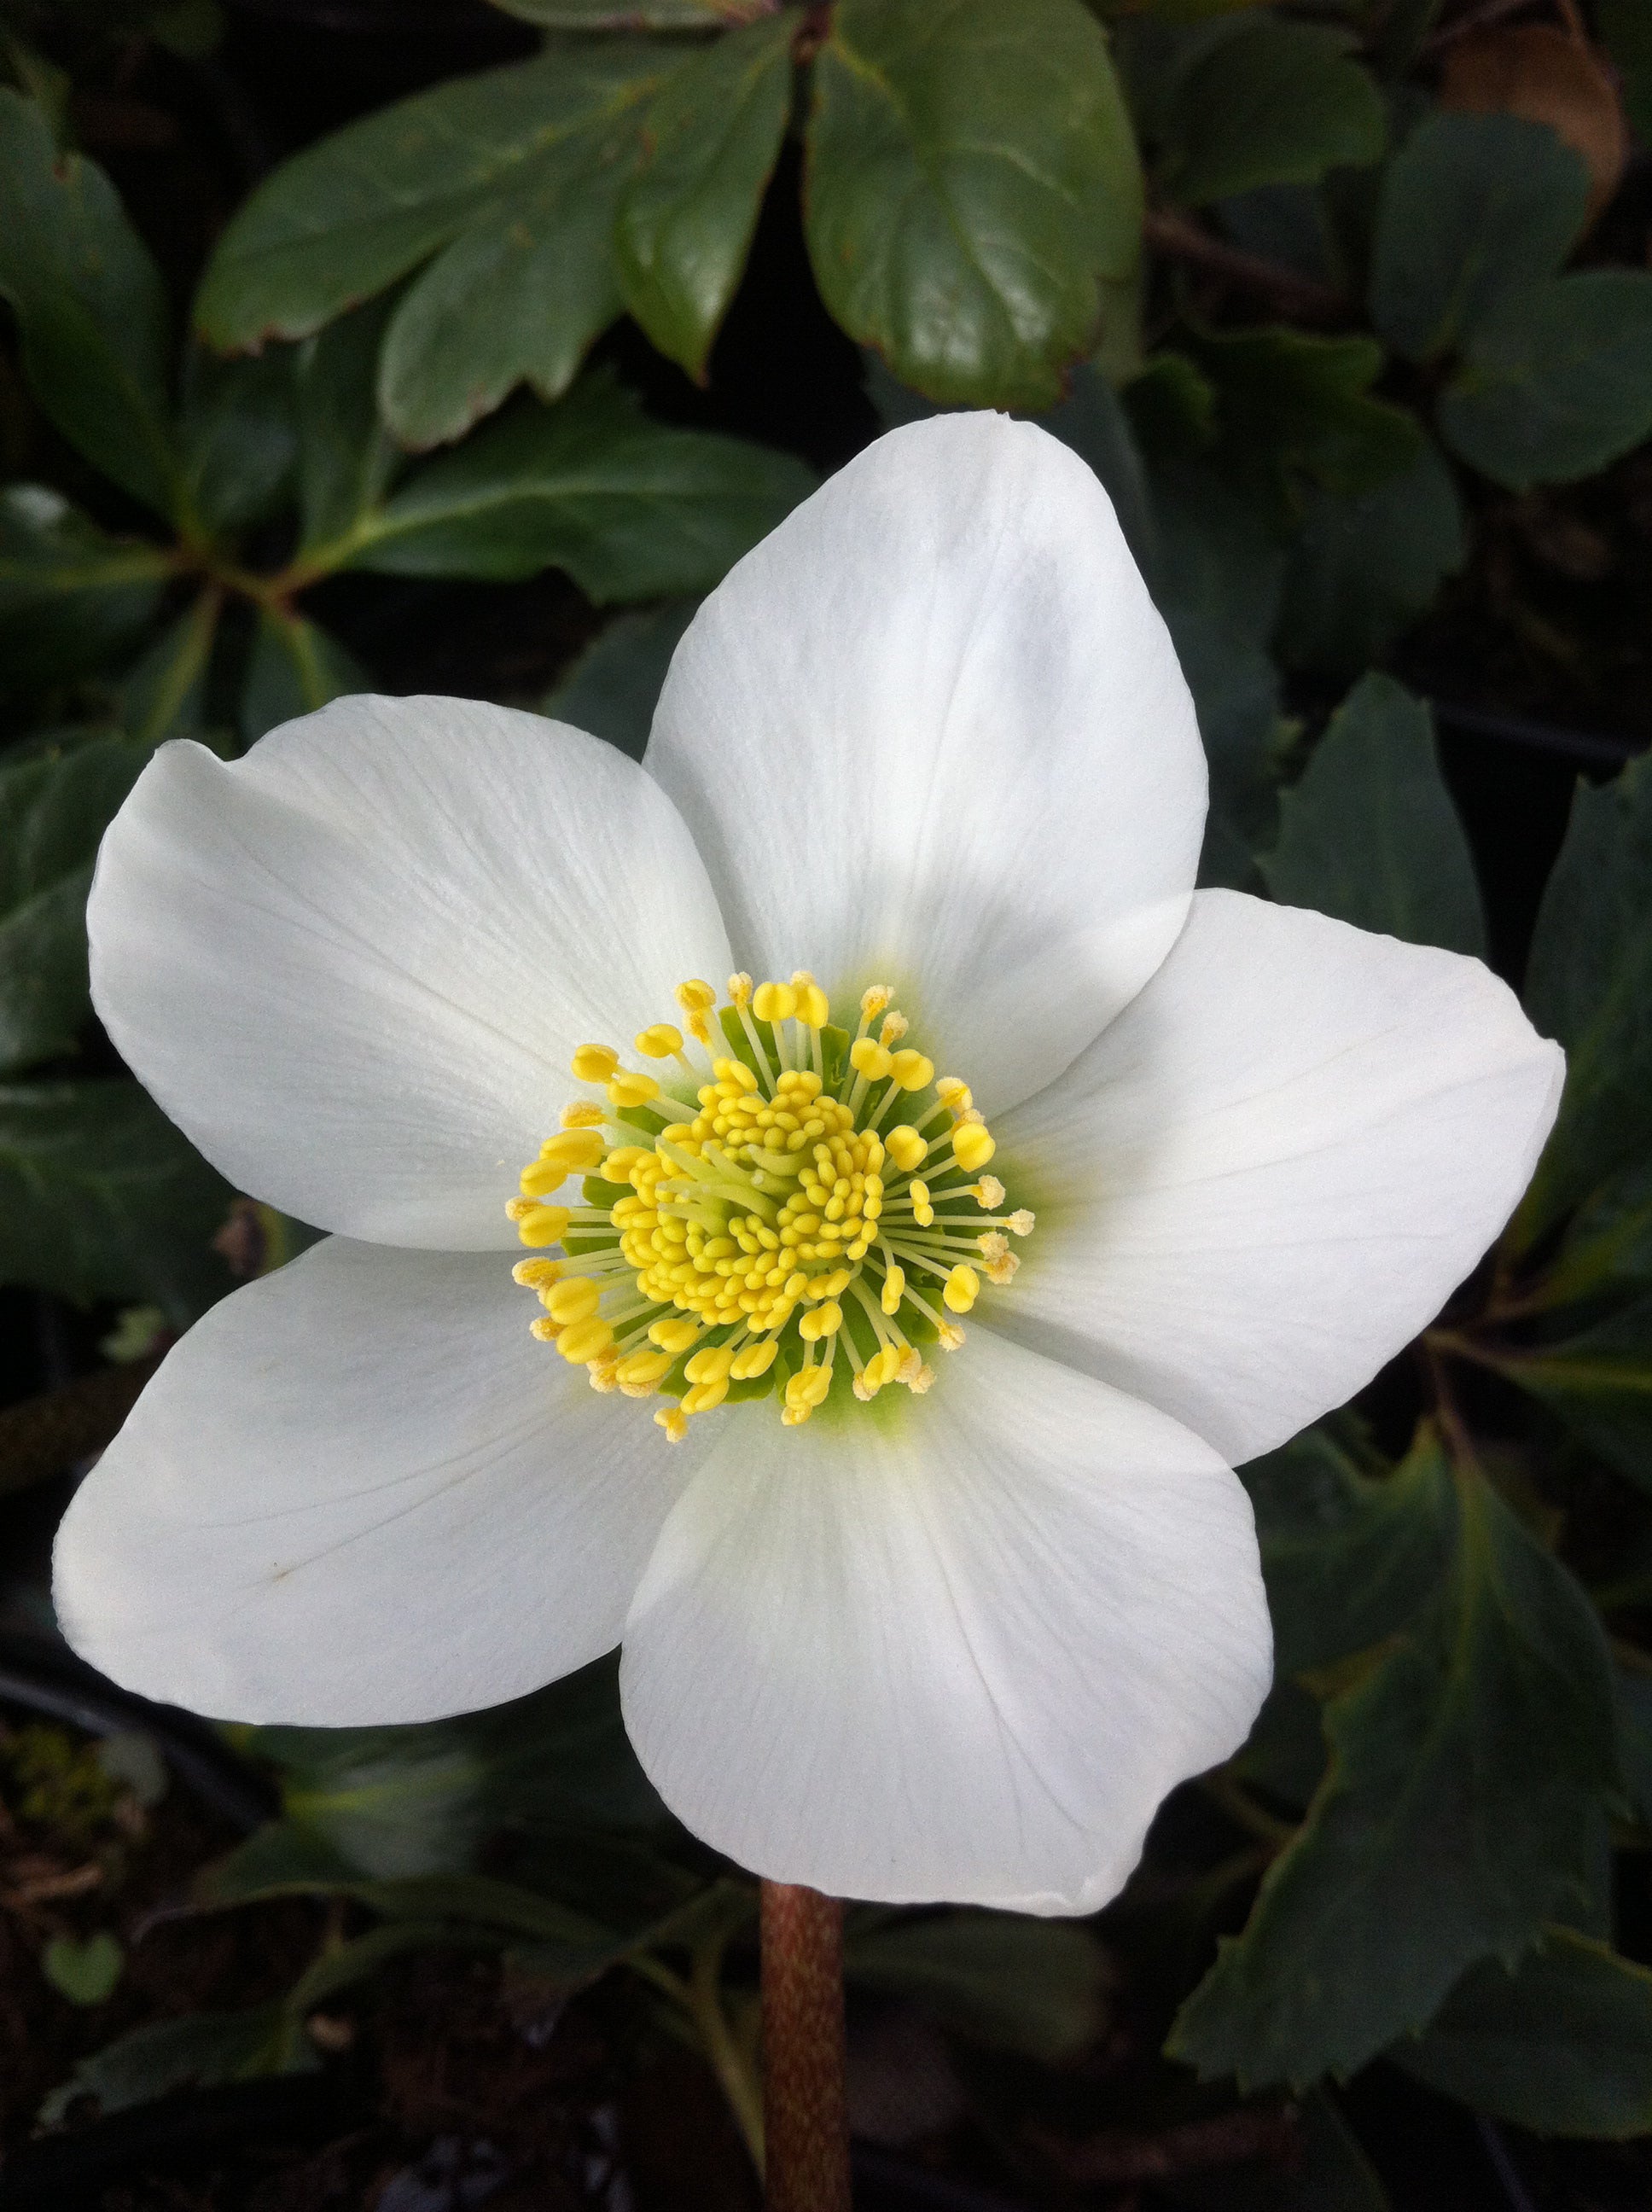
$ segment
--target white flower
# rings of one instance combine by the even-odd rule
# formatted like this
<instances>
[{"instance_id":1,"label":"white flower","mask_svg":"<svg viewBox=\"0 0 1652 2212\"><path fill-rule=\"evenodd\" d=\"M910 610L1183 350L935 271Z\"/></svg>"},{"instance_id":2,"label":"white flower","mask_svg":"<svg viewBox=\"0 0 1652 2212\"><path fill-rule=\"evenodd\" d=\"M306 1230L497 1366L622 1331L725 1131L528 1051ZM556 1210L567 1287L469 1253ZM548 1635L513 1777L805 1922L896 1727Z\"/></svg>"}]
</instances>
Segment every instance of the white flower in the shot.
<instances>
[{"instance_id":1,"label":"white flower","mask_svg":"<svg viewBox=\"0 0 1652 2212\"><path fill-rule=\"evenodd\" d=\"M234 1183L334 1235L214 1309L176 1348L69 1510L57 1551L58 1604L72 1643L120 1682L213 1715L319 1724L412 1721L508 1700L622 1643L624 1714L644 1766L688 1826L753 1870L847 1895L1087 1911L1119 1889L1165 1792L1242 1743L1269 1682L1270 1638L1241 1462L1347 1397L1432 1316L1510 1212L1554 1115L1562 1060L1480 964L1193 884L1206 787L1190 698L1102 489L1079 461L1037 428L974 416L896 431L847 466L738 567L699 613L672 663L644 768L568 727L473 702L351 698L275 732L233 765L186 743L156 756L103 844L89 912L95 1000L118 1048L164 1107ZM719 1127L695 1103L711 989L738 963L771 985L729 1016L717 1053L765 1012L763 1080L726 1067ZM550 1184L621 1144L623 1252L603 1204L564 1223ZM701 1354L685 1404L650 1393L659 1365ZM577 1052L586 1102L556 1134ZM511 1269L519 1237L571 1248ZM861 1048L819 1033L825 999Z\"/></svg>"}]
</instances>

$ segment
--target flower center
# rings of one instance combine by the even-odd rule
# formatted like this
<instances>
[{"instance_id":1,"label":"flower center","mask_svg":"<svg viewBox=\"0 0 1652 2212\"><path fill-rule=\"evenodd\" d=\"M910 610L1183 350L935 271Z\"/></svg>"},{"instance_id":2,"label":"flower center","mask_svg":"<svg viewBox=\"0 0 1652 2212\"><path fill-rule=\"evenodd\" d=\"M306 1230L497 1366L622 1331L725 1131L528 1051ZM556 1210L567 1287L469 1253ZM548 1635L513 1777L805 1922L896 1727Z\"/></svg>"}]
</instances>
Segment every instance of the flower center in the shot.
<instances>
[{"instance_id":1,"label":"flower center","mask_svg":"<svg viewBox=\"0 0 1652 2212\"><path fill-rule=\"evenodd\" d=\"M670 1440L680 1441L689 1419L742 1398L778 1395L783 1424L799 1425L841 1385L865 1403L896 1382L921 1395L933 1379L924 1349L956 1350L984 1282L1006 1286L1018 1267L1005 1233L1029 1234L1031 1212L1003 1212L1005 1186L985 1170L996 1146L963 1080L936 1077L932 1060L902 1042L908 1026L884 986L864 993L855 1035L831 1025L828 997L805 970L784 984L732 976L725 1008L709 984L692 980L677 990L689 1035L668 1023L642 1030L635 1045L663 1074L625 1068L608 1045L580 1046L572 1073L595 1094L569 1104L507 1208L525 1244L561 1251L519 1261L514 1279L537 1291L546 1311L531 1326L603 1389L677 1399L654 1417ZM586 1176L581 1206L548 1202L571 1175Z\"/></svg>"}]
</instances>

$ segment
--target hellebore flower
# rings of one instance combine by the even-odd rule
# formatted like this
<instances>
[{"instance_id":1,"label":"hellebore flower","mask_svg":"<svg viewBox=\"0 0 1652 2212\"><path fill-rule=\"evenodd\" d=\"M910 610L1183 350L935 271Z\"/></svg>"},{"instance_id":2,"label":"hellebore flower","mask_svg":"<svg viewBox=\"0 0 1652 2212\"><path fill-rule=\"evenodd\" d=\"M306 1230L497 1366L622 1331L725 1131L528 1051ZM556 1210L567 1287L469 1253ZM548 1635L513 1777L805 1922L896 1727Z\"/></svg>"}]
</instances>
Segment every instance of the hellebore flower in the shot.
<instances>
[{"instance_id":1,"label":"hellebore flower","mask_svg":"<svg viewBox=\"0 0 1652 2212\"><path fill-rule=\"evenodd\" d=\"M623 1711L643 1765L687 1826L755 1872L844 1895L1088 1911L1120 1888L1163 1796L1242 1743L1269 1683L1270 1638L1249 1505L1232 1468L1348 1396L1432 1316L1513 1209L1554 1115L1563 1063L1482 965L1225 891L1193 893L1206 781L1190 696L1102 490L1080 461L1039 429L979 415L897 430L849 465L739 565L699 611L671 664L643 766L570 727L475 702L349 698L275 732L231 765L187 743L159 752L104 842L89 908L94 999L117 1045L164 1108L235 1184L333 1235L213 1309L175 1348L70 1508L57 1548L58 1601L70 1640L124 1684L223 1717L326 1724L416 1721L511 1699L621 1644Z\"/></svg>"}]
</instances>

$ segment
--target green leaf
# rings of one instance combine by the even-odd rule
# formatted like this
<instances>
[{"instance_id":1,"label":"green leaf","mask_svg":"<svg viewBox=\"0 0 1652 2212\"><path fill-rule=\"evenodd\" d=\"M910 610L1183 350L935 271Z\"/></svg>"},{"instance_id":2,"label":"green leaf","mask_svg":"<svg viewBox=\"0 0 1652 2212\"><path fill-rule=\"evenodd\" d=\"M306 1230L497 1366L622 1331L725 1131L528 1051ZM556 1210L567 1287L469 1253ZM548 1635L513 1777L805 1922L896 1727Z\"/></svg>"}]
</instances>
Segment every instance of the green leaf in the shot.
<instances>
[{"instance_id":1,"label":"green leaf","mask_svg":"<svg viewBox=\"0 0 1652 2212\"><path fill-rule=\"evenodd\" d=\"M1346 677L1380 658L1433 604L1443 579L1461 568L1466 556L1463 513L1450 471L1430 441L1424 442L1412 467L1365 493L1345 498L1310 488L1303 500L1300 526L1291 544L1276 644L1284 663Z\"/></svg>"},{"instance_id":2,"label":"green leaf","mask_svg":"<svg viewBox=\"0 0 1652 2212\"><path fill-rule=\"evenodd\" d=\"M119 1942L108 1930L99 1930L82 1941L69 1936L55 1936L46 1943L40 1961L46 1981L71 2003L92 2008L106 2002L112 1995L119 1981L125 1963L125 1954Z\"/></svg>"},{"instance_id":3,"label":"green leaf","mask_svg":"<svg viewBox=\"0 0 1652 2212\"><path fill-rule=\"evenodd\" d=\"M256 346L270 336L301 337L437 257L402 295L390 318L380 366L380 398L389 425L407 443L422 446L456 437L525 380L545 398L564 391L592 339L621 309L609 242L616 203L634 161L643 106L683 57L683 49L631 39L556 48L531 61L446 82L351 125L289 161L250 197L225 230L200 290L197 316L207 338L224 349Z\"/></svg>"},{"instance_id":4,"label":"green leaf","mask_svg":"<svg viewBox=\"0 0 1652 2212\"><path fill-rule=\"evenodd\" d=\"M199 2013L148 2023L124 2035L76 2066L72 2078L46 2100L39 2118L48 2127L61 2124L81 2098L90 2097L106 2115L145 2103L192 2083L201 2086L313 2069L319 2064L315 2051L278 2002L235 2012Z\"/></svg>"},{"instance_id":5,"label":"green leaf","mask_svg":"<svg viewBox=\"0 0 1652 2212\"><path fill-rule=\"evenodd\" d=\"M1102 283L1128 276L1138 262L1144 196L1133 136L1101 29L1077 0L1029 0L1008 12L993 0L839 0L817 61L806 167L806 233L816 279L829 311L858 343L877 347L902 380L936 400L1041 410L1060 398L1061 370L1092 344L1102 312Z\"/></svg>"},{"instance_id":6,"label":"green leaf","mask_svg":"<svg viewBox=\"0 0 1652 2212\"><path fill-rule=\"evenodd\" d=\"M17 483L0 491L0 692L30 691L99 668L140 634L154 617L172 571L171 558L162 549L108 536L55 491L43 485Z\"/></svg>"},{"instance_id":7,"label":"green leaf","mask_svg":"<svg viewBox=\"0 0 1652 2212\"><path fill-rule=\"evenodd\" d=\"M928 1917L890 1918L865 1929L850 1923L845 1941L845 1975L853 1986L912 1997L945 2027L987 2047L1015 2051L1051 2065L1070 2061L1097 2040L1104 2022L1106 1965L1101 1948L1087 1928L1075 1923L995 1912L960 1910Z\"/></svg>"},{"instance_id":8,"label":"green leaf","mask_svg":"<svg viewBox=\"0 0 1652 2212\"><path fill-rule=\"evenodd\" d=\"M187 1322L232 1285L228 1268L210 1245L227 1213L232 1193L135 1082L115 1079L0 1085L0 1281L30 1284L82 1303L101 1298L153 1298L175 1322Z\"/></svg>"},{"instance_id":9,"label":"green leaf","mask_svg":"<svg viewBox=\"0 0 1652 2212\"><path fill-rule=\"evenodd\" d=\"M1146 473L1127 412L1109 380L1094 365L1086 362L1072 371L1066 398L1040 419L1042 427L1066 444L1087 463L1108 494L1133 556L1150 584L1155 580L1158 562L1157 532Z\"/></svg>"},{"instance_id":10,"label":"green leaf","mask_svg":"<svg viewBox=\"0 0 1652 2212\"><path fill-rule=\"evenodd\" d=\"M653 102L643 127L643 155L621 204L615 246L619 278L628 309L659 349L701 381L714 337L738 287L785 131L791 100L795 15L781 13L755 23L705 49L669 78Z\"/></svg>"},{"instance_id":11,"label":"green leaf","mask_svg":"<svg viewBox=\"0 0 1652 2212\"><path fill-rule=\"evenodd\" d=\"M1207 2076L1232 2075L1248 2086L1349 2074L1398 2036L1424 2025L1467 1967L1493 1954L1513 1960L1547 1921L1595 1903L1605 1800L1616 1788L1613 1682L1600 1626L1583 1593L1472 1468L1455 1475L1426 1435L1410 1480L1435 1486L1442 1513L1455 1509L1455 1556L1439 1601L1325 1711L1332 1765L1302 1829L1269 1869L1244 1934L1220 1943L1216 1964L1179 2014L1169 2048Z\"/></svg>"},{"instance_id":12,"label":"green leaf","mask_svg":"<svg viewBox=\"0 0 1652 2212\"><path fill-rule=\"evenodd\" d=\"M1584 228L1590 179L1583 160L1547 126L1509 115L1436 112L1421 122L1388 167L1380 196L1373 243L1370 298L1372 318L1380 336L1409 359L1427 360L1458 349L1509 295L1543 283L1557 273Z\"/></svg>"},{"instance_id":13,"label":"green leaf","mask_svg":"<svg viewBox=\"0 0 1652 2212\"><path fill-rule=\"evenodd\" d=\"M640 762L646 748L658 699L672 656L699 602L674 599L647 611L623 615L609 623L562 678L540 702L539 712L602 738Z\"/></svg>"},{"instance_id":14,"label":"green leaf","mask_svg":"<svg viewBox=\"0 0 1652 2212\"><path fill-rule=\"evenodd\" d=\"M1450 1565L1455 1528L1453 1500L1435 1455L1414 1452L1383 1479L1373 1479L1322 1429L1311 1429L1278 1449L1241 1470L1255 1510L1279 1676L1298 1675L1373 1648L1412 1624L1436 1595Z\"/></svg>"},{"instance_id":15,"label":"green leaf","mask_svg":"<svg viewBox=\"0 0 1652 2212\"><path fill-rule=\"evenodd\" d=\"M1599 32L1620 79L1624 106L1632 127L1643 141L1652 141L1652 20L1642 0L1599 0L1596 13Z\"/></svg>"},{"instance_id":16,"label":"green leaf","mask_svg":"<svg viewBox=\"0 0 1652 2212\"><path fill-rule=\"evenodd\" d=\"M85 908L98 844L145 763L142 749L107 735L0 770L0 1073L10 1073L33 1062L71 1052L90 1017Z\"/></svg>"},{"instance_id":17,"label":"green leaf","mask_svg":"<svg viewBox=\"0 0 1652 2212\"><path fill-rule=\"evenodd\" d=\"M381 503L405 456L380 422L376 393L379 355L394 301L375 301L341 317L299 347L296 371L300 436L299 487L301 526L300 554L347 535L366 514Z\"/></svg>"},{"instance_id":18,"label":"green leaf","mask_svg":"<svg viewBox=\"0 0 1652 2212\"><path fill-rule=\"evenodd\" d=\"M1370 74L1349 56L1355 40L1345 30L1285 21L1271 16L1244 24L1178 75L1168 120L1166 180L1175 198L1189 205L1200 205L1264 185L1315 182L1333 166L1367 166L1382 157L1386 133L1383 105Z\"/></svg>"},{"instance_id":19,"label":"green leaf","mask_svg":"<svg viewBox=\"0 0 1652 2212\"><path fill-rule=\"evenodd\" d=\"M581 32L653 30L670 31L704 29L745 21L762 9L768 0L492 0L505 12L548 29Z\"/></svg>"},{"instance_id":20,"label":"green leaf","mask_svg":"<svg viewBox=\"0 0 1652 2212\"><path fill-rule=\"evenodd\" d=\"M1550 877L1539 912L1527 977L1526 1005L1537 1028L1564 1046L1569 1061L1559 1116L1515 1221L1516 1240L1526 1245L1616 1173L1642 1161L1652 1149L1652 763L1642 759L1603 787L1577 785L1565 841Z\"/></svg>"},{"instance_id":21,"label":"green leaf","mask_svg":"<svg viewBox=\"0 0 1652 2212\"><path fill-rule=\"evenodd\" d=\"M1251 458L1254 469L1270 471L1285 494L1297 474L1333 494L1353 497L1412 469L1423 447L1423 434L1413 416L1392 403L1369 396L1384 363L1381 348L1368 337L1325 337L1283 327L1200 336L1195 348L1198 363L1215 387L1221 425L1231 450Z\"/></svg>"},{"instance_id":22,"label":"green leaf","mask_svg":"<svg viewBox=\"0 0 1652 2212\"><path fill-rule=\"evenodd\" d=\"M1272 895L1285 904L1311 908L1358 927L1404 939L1484 957L1486 929L1473 860L1459 816L1440 774L1430 713L1390 677L1374 673L1363 678L1339 708L1302 777L1281 799L1279 842L1260 864Z\"/></svg>"},{"instance_id":23,"label":"green leaf","mask_svg":"<svg viewBox=\"0 0 1652 2212\"><path fill-rule=\"evenodd\" d=\"M42 112L21 95L0 87L0 202L7 210L0 229L0 295L11 302L20 325L24 372L36 399L65 437L114 483L158 513L172 513L178 468L167 428L169 319L160 275L102 170L77 154L58 155Z\"/></svg>"},{"instance_id":24,"label":"green leaf","mask_svg":"<svg viewBox=\"0 0 1652 2212\"><path fill-rule=\"evenodd\" d=\"M145 747L151 746L167 738L204 734L207 710L206 686L223 601L216 588L201 592L191 606L165 630L125 676L117 696L120 723Z\"/></svg>"},{"instance_id":25,"label":"green leaf","mask_svg":"<svg viewBox=\"0 0 1652 2212\"><path fill-rule=\"evenodd\" d=\"M292 351L275 347L253 358L224 362L197 348L188 363L179 427L183 452L182 512L193 527L210 535L232 533L271 516L290 495L298 445Z\"/></svg>"},{"instance_id":26,"label":"green leaf","mask_svg":"<svg viewBox=\"0 0 1652 2212\"><path fill-rule=\"evenodd\" d=\"M1572 274L1503 299L1471 335L1463 362L1439 401L1438 428L1450 449L1495 482L1515 492L1540 483L1570 483L1595 473L1640 443L1652 429L1652 275L1626 269L1599 269Z\"/></svg>"},{"instance_id":27,"label":"green leaf","mask_svg":"<svg viewBox=\"0 0 1652 2212\"><path fill-rule=\"evenodd\" d=\"M1479 1357L1546 1403L1586 1443L1643 1488L1652 1492L1652 1294L1648 1294L1576 1334L1534 1350L1501 1354L1485 1350Z\"/></svg>"},{"instance_id":28,"label":"green leaf","mask_svg":"<svg viewBox=\"0 0 1652 2212\"><path fill-rule=\"evenodd\" d=\"M267 607L261 609L241 702L240 721L242 740L249 744L276 726L320 708L338 697L374 690L371 679L339 642L306 617Z\"/></svg>"},{"instance_id":29,"label":"green leaf","mask_svg":"<svg viewBox=\"0 0 1652 2212\"><path fill-rule=\"evenodd\" d=\"M706 591L814 487L811 471L793 459L727 436L653 423L617 385L594 375L552 410L522 402L452 452L422 465L331 552L333 565L405 574L464 575L507 581L561 566L598 603Z\"/></svg>"},{"instance_id":30,"label":"green leaf","mask_svg":"<svg viewBox=\"0 0 1652 2212\"><path fill-rule=\"evenodd\" d=\"M1652 2131L1652 1972L1586 1936L1558 1926L1510 1970L1494 1960L1474 1967L1454 1990L1424 2034L1395 2043L1388 2055L1401 2068L1437 2091L1534 2133L1618 2141Z\"/></svg>"}]
</instances>

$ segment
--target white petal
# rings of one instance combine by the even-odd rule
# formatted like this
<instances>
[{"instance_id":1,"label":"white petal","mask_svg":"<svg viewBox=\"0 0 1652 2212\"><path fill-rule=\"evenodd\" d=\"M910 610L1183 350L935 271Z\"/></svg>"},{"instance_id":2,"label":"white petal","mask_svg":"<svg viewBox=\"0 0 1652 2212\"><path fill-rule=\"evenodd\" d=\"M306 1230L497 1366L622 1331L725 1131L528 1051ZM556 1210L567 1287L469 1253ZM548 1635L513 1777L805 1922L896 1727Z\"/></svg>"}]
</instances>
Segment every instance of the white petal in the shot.
<instances>
[{"instance_id":1,"label":"white petal","mask_svg":"<svg viewBox=\"0 0 1652 2212\"><path fill-rule=\"evenodd\" d=\"M332 1239L216 1306L177 1346L69 1507L57 1540L54 1592L64 1631L81 1655L129 1688L220 1717L325 1726L422 1720L511 1699L610 1650L662 1521L693 1465L694 1443L666 1447L646 1404L604 1395L527 1332L536 1304L497 1256L397 1252Z\"/></svg>"},{"instance_id":2,"label":"white petal","mask_svg":"<svg viewBox=\"0 0 1652 2212\"><path fill-rule=\"evenodd\" d=\"M727 944L710 886L683 823L656 786L617 750L563 725L472 702L349 697L269 734L246 758L228 765L193 744L165 746L144 773L102 844L88 911L94 998L118 1049L159 1103L234 1183L304 1219L374 1242L452 1249L502 1248L514 1240L501 1208L569 1095L568 1057L586 1040L627 1048L638 1028L672 1015L676 981L726 973Z\"/></svg>"},{"instance_id":3,"label":"white petal","mask_svg":"<svg viewBox=\"0 0 1652 2212\"><path fill-rule=\"evenodd\" d=\"M791 1430L731 1428L669 1518L627 1622L620 1679L629 1731L652 1780L690 1829L756 1873L853 1898L974 1901L1042 1912L1087 1911L1117 1892L1136 1861L1155 1808L1175 1784L1228 1756L1246 1736L1270 1679L1270 1637L1250 1510L1241 1485L1209 1449L1162 1414L975 1328L928 1395Z\"/></svg>"},{"instance_id":4,"label":"white petal","mask_svg":"<svg viewBox=\"0 0 1652 2212\"><path fill-rule=\"evenodd\" d=\"M1537 1036L1510 992L1478 962L1223 890L1199 894L1184 934L1147 989L1058 1084L999 1124L997 1171L1040 1215L1013 1289L993 1304L994 1325L1160 1406L1241 1464L1350 1397L1431 1319L1500 1231L1527 1182L1557 1109L1564 1064L1558 1048Z\"/></svg>"},{"instance_id":5,"label":"white petal","mask_svg":"<svg viewBox=\"0 0 1652 2212\"><path fill-rule=\"evenodd\" d=\"M1036 427L986 414L939 417L890 433L848 465L738 566L696 615L676 654L660 701L645 763L676 799L708 862L741 964L783 979L801 965L835 994L888 980L936 1060L969 1082L988 1112L1032 1094L1061 1071L1151 974L1181 926L1197 865L1206 796L1204 760L1187 685L1102 487L1070 450Z\"/></svg>"}]
</instances>

